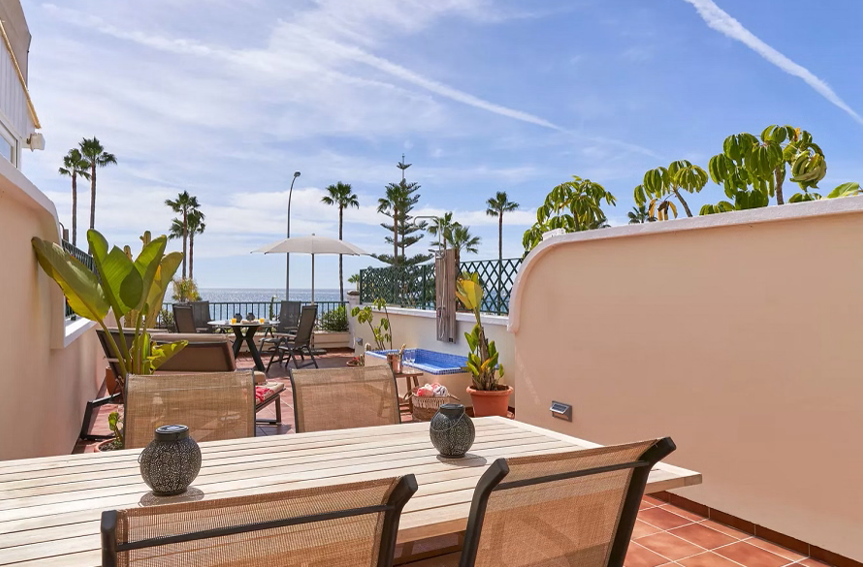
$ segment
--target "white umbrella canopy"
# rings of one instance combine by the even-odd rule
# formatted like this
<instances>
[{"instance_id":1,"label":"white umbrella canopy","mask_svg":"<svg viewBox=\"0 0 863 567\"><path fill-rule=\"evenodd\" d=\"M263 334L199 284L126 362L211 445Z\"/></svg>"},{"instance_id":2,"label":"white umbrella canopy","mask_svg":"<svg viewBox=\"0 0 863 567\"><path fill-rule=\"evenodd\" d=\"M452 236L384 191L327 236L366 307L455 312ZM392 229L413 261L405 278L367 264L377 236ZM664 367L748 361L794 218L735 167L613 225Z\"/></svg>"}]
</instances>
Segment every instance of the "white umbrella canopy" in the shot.
<instances>
[{"instance_id":1,"label":"white umbrella canopy","mask_svg":"<svg viewBox=\"0 0 863 567\"><path fill-rule=\"evenodd\" d=\"M278 254L303 253L311 255L312 280L311 295L311 302L314 303L315 263L314 259L316 254L366 255L369 254L357 246L345 241L327 237L313 235L307 236L287 238L264 246L253 251L251 253Z\"/></svg>"}]
</instances>

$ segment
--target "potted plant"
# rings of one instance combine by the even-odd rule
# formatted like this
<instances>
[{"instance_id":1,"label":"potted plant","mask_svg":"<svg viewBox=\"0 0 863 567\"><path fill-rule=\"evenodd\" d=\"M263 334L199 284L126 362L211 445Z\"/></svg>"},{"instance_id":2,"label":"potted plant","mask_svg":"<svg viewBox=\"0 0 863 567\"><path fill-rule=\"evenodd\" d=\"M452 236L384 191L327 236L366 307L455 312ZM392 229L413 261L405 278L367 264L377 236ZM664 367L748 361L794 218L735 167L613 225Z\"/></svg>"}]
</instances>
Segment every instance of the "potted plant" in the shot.
<instances>
[{"instance_id":1,"label":"potted plant","mask_svg":"<svg viewBox=\"0 0 863 567\"><path fill-rule=\"evenodd\" d=\"M383 298L378 298L373 301L372 306L367 305L362 308L358 306L354 307L351 312L351 316L356 318L358 323L367 323L371 329L376 345L376 350L383 352L393 350L392 333L386 302ZM400 359L396 360L397 354L390 352L386 354L388 364L393 368L394 372L401 372L401 367ZM373 324L374 313L372 307L384 313L377 325Z\"/></svg>"},{"instance_id":2,"label":"potted plant","mask_svg":"<svg viewBox=\"0 0 863 567\"><path fill-rule=\"evenodd\" d=\"M477 274L473 274L468 277L460 277L456 286L456 297L466 308L474 313L477 322L470 333L464 333L470 349L468 356L467 367L472 377L472 385L467 388L472 400L475 417L492 416L507 416L510 396L514 388L499 383L504 374L504 367L498 363L499 355L494 342L487 339L481 321L480 312L484 290L479 283Z\"/></svg>"},{"instance_id":3,"label":"potted plant","mask_svg":"<svg viewBox=\"0 0 863 567\"><path fill-rule=\"evenodd\" d=\"M122 392L125 388L125 379L128 374L148 375L187 345L187 340L157 345L151 342L147 327L155 325L169 284L182 260L182 254L178 252L164 254L167 240L165 236L145 241L138 257L133 259L130 252L114 247L110 249L106 239L98 232L92 229L86 234L96 273L68 253L58 244L35 237L31 241L40 266L61 288L71 309L79 316L98 323L104 332L108 345L117 361L121 376L115 377ZM106 321L110 312L118 323L125 319L134 323L131 342L127 342L125 333L111 333ZM120 432L112 448L122 448L122 420L116 412L108 418L113 431Z\"/></svg>"}]
</instances>

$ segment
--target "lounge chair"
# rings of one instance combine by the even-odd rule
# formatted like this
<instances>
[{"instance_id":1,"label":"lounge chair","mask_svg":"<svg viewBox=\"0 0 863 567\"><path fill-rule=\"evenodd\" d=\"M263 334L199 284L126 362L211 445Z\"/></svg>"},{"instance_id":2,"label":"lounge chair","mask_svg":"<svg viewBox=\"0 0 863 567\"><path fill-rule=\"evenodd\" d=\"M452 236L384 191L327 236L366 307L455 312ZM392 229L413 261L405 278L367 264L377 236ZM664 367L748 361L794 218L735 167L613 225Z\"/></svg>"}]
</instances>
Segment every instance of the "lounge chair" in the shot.
<instances>
[{"instance_id":1,"label":"lounge chair","mask_svg":"<svg viewBox=\"0 0 863 567\"><path fill-rule=\"evenodd\" d=\"M234 371L206 373L182 374L128 375L126 382L124 417L125 448L143 448L153 440L155 428L163 425L183 424L189 427L190 436L198 442L249 437L255 436L255 395L254 378L251 371Z\"/></svg>"},{"instance_id":2,"label":"lounge chair","mask_svg":"<svg viewBox=\"0 0 863 567\"><path fill-rule=\"evenodd\" d=\"M287 337L282 344L278 346L272 354L267 366L267 372L278 353L280 365L287 354L288 358L286 365L293 361L295 368L300 368L306 366L313 365L318 369L318 364L314 357L315 353L323 352L314 350L311 345L312 336L317 316L317 305L306 305L302 307L298 328L296 334L292 337ZM302 360L305 361L305 355L309 355L311 361L300 366L295 358L298 354Z\"/></svg>"},{"instance_id":3,"label":"lounge chair","mask_svg":"<svg viewBox=\"0 0 863 567\"><path fill-rule=\"evenodd\" d=\"M361 565L381 567L392 567L400 516L405 504L417 490L416 478L411 474L402 477L229 498L106 511L101 515L102 567L133 564L133 559L144 557L143 565L183 565L199 567L254 566L285 567L299 565Z\"/></svg>"},{"instance_id":4,"label":"lounge chair","mask_svg":"<svg viewBox=\"0 0 863 567\"><path fill-rule=\"evenodd\" d=\"M670 438L656 440L570 452L496 460L480 479L474 493L462 552L441 559L436 565L481 566L577 565L581 567L622 567L650 470L660 460L676 449Z\"/></svg>"},{"instance_id":5,"label":"lounge chair","mask_svg":"<svg viewBox=\"0 0 863 567\"><path fill-rule=\"evenodd\" d=\"M262 354L275 352L280 345L286 340L295 336L298 329L299 321L301 312L302 302L296 301L281 301L278 323L274 330L267 330L261 340L259 350ZM269 348L264 347L269 344Z\"/></svg>"},{"instance_id":6,"label":"lounge chair","mask_svg":"<svg viewBox=\"0 0 863 567\"><path fill-rule=\"evenodd\" d=\"M115 384L116 390L107 392L107 395L96 399L87 401L80 431L79 432L79 439L86 441L97 441L110 439L114 437L113 434L104 435L100 434L90 434L90 430L93 412L97 408L109 403L119 403L122 399L122 392L118 391L120 382L115 378ZM118 361L115 357L106 337L104 330L97 328L97 335L99 339L109 366L115 377L119 377L121 373ZM131 343L134 335L133 331L126 331L125 336L127 343ZM119 335L115 328L112 332L115 342L119 340Z\"/></svg>"},{"instance_id":7,"label":"lounge chair","mask_svg":"<svg viewBox=\"0 0 863 567\"><path fill-rule=\"evenodd\" d=\"M151 335L155 342L171 342L179 340L188 340L189 344L161 366L157 373L231 372L236 370L236 361L227 335L213 334L156 334ZM275 420L258 420L259 423L281 424L281 394L285 387L283 382L268 382L265 373L254 371L256 394L255 413L274 403L276 416Z\"/></svg>"},{"instance_id":8,"label":"lounge chair","mask_svg":"<svg viewBox=\"0 0 863 567\"><path fill-rule=\"evenodd\" d=\"M177 333L193 334L198 332L195 322L193 311L191 305L185 304L175 304L172 305L174 318L175 329Z\"/></svg>"},{"instance_id":9,"label":"lounge chair","mask_svg":"<svg viewBox=\"0 0 863 567\"><path fill-rule=\"evenodd\" d=\"M208 324L211 319L210 312L210 305L209 301L193 301L188 304L192 307L193 318L197 333L208 333L214 331Z\"/></svg>"},{"instance_id":10,"label":"lounge chair","mask_svg":"<svg viewBox=\"0 0 863 567\"><path fill-rule=\"evenodd\" d=\"M396 424L401 422L395 377L390 366L381 365L366 367L347 367L311 370L289 370L294 402L295 426L297 433Z\"/></svg>"}]
</instances>

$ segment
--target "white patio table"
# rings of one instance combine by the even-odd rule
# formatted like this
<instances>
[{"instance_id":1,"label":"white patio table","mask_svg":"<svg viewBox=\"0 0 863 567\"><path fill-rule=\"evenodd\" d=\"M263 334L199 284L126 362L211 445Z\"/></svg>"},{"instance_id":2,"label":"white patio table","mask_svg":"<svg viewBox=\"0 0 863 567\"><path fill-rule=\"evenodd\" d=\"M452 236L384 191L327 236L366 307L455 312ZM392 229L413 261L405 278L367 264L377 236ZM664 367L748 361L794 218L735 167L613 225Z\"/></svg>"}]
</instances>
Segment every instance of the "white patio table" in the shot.
<instances>
[{"instance_id":1,"label":"white patio table","mask_svg":"<svg viewBox=\"0 0 863 567\"><path fill-rule=\"evenodd\" d=\"M598 446L597 444L508 419L494 417L475 419L476 441L464 459L440 459L428 438L428 423L421 422L370 428L249 438L201 443L203 465L200 474L186 495L164 498L155 498L141 479L137 460L140 449L0 462L0 565L32 566L93 567L101 564L99 527L101 511L198 499L211 499L349 482L414 473L420 488L406 506L400 523L398 542L404 543L465 530L471 498L477 480L495 458L557 452ZM700 473L661 463L650 472L647 493L701 484Z\"/></svg>"}]
</instances>

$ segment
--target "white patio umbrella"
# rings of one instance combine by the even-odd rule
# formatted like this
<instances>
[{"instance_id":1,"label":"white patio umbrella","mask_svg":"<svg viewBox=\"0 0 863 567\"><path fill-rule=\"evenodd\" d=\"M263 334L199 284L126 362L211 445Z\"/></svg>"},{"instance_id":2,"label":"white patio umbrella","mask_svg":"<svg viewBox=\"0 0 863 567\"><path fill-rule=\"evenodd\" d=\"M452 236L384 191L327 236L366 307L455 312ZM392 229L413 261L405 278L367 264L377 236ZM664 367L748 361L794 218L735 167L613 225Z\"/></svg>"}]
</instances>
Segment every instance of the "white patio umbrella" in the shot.
<instances>
[{"instance_id":1,"label":"white patio umbrella","mask_svg":"<svg viewBox=\"0 0 863 567\"><path fill-rule=\"evenodd\" d=\"M272 243L255 250L251 253L276 254L303 253L311 255L312 280L311 297L311 302L314 303L315 262L315 254L369 255L369 254L357 246L345 241L327 237L317 236L313 234L309 236L293 237Z\"/></svg>"}]
</instances>

